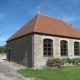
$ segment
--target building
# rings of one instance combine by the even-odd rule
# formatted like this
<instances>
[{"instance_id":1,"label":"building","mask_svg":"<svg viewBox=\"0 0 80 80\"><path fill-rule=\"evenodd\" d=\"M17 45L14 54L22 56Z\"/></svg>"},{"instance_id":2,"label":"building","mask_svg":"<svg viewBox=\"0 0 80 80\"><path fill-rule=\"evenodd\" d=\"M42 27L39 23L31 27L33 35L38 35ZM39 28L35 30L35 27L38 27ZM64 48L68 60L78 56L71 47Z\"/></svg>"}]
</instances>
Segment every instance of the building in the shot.
<instances>
[{"instance_id":1,"label":"building","mask_svg":"<svg viewBox=\"0 0 80 80\"><path fill-rule=\"evenodd\" d=\"M62 19L52 17L38 13L37 15L26 24L14 34L7 40L7 60L9 61L13 61L24 65L30 67L37 67L45 65L47 60L50 58L61 58L59 59L68 58L80 57L80 31L72 26L71 24L68 24L61 20Z\"/></svg>"}]
</instances>

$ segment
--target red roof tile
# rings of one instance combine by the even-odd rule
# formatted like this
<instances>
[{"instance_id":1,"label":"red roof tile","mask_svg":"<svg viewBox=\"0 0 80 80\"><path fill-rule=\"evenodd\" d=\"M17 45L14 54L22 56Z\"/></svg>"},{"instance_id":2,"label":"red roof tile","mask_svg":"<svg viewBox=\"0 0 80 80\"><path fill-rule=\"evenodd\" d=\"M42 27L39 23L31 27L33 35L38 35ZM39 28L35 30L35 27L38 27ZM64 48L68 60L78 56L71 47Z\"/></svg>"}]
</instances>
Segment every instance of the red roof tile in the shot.
<instances>
[{"instance_id":1,"label":"red roof tile","mask_svg":"<svg viewBox=\"0 0 80 80\"><path fill-rule=\"evenodd\" d=\"M14 34L10 37L7 41L14 39L27 34L33 32L37 32L51 34L65 36L71 37L80 38L80 31L79 30L74 28L73 26L68 24L61 20L61 19L48 16L44 15L39 13L40 14L38 14L26 24Z\"/></svg>"}]
</instances>

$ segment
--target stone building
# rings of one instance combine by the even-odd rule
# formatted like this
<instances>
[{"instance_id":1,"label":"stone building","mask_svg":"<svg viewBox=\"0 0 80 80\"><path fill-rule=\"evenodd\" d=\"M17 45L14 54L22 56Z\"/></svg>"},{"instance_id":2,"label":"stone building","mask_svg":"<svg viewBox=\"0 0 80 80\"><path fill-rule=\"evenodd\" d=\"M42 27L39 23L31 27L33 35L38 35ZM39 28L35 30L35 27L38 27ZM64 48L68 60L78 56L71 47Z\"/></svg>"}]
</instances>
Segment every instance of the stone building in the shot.
<instances>
[{"instance_id":1,"label":"stone building","mask_svg":"<svg viewBox=\"0 0 80 80\"><path fill-rule=\"evenodd\" d=\"M26 24L14 34L7 40L7 60L9 61L13 61L24 65L30 67L37 67L45 65L47 60L50 58L58 58L62 59L65 58L69 58L80 57L80 32L79 30L75 28L70 24L65 23L65 22L58 18L56 18L49 16L38 13L37 15Z\"/></svg>"}]
</instances>

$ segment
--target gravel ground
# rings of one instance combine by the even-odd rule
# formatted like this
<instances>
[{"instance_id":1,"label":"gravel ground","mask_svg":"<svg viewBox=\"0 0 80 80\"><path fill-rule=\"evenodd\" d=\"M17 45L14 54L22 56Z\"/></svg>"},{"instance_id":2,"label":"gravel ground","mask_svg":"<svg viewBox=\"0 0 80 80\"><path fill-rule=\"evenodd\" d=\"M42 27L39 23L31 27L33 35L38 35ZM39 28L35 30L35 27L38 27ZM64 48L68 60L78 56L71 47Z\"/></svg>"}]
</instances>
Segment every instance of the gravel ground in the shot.
<instances>
[{"instance_id":1,"label":"gravel ground","mask_svg":"<svg viewBox=\"0 0 80 80\"><path fill-rule=\"evenodd\" d=\"M24 66L20 65L13 62L11 62L5 61L6 57L6 55L4 54L0 54L0 80L36 80L32 78L26 78L19 74L16 70L21 69L27 68Z\"/></svg>"}]
</instances>

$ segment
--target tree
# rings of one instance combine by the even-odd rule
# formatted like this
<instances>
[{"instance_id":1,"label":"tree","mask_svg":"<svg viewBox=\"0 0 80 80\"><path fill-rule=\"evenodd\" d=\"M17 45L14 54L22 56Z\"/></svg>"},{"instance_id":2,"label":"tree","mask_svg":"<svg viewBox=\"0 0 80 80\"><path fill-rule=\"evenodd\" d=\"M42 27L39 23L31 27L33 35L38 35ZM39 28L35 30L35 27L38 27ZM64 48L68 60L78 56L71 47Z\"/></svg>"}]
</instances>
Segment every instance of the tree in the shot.
<instances>
[{"instance_id":1,"label":"tree","mask_svg":"<svg viewBox=\"0 0 80 80\"><path fill-rule=\"evenodd\" d=\"M0 46L0 53L6 53L6 45L2 46Z\"/></svg>"},{"instance_id":2,"label":"tree","mask_svg":"<svg viewBox=\"0 0 80 80\"><path fill-rule=\"evenodd\" d=\"M3 53L3 48L4 47L0 46L0 53Z\"/></svg>"}]
</instances>

